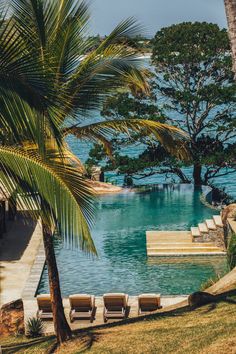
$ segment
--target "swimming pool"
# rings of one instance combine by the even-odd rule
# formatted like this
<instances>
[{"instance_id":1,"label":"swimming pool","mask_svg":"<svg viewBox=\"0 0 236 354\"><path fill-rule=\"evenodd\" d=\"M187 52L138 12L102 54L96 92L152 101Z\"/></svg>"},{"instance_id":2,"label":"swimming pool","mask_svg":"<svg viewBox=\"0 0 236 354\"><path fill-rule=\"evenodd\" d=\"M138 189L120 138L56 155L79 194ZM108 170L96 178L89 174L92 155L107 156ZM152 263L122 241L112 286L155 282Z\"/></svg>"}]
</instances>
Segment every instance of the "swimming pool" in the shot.
<instances>
[{"instance_id":1,"label":"swimming pool","mask_svg":"<svg viewBox=\"0 0 236 354\"><path fill-rule=\"evenodd\" d=\"M143 292L159 292L163 294L186 294L199 289L200 285L210 277L223 273L227 267L224 257L158 258L147 258L146 251L145 234L147 230L189 230L193 226L216 213L214 210L209 209L202 205L199 199L202 190L191 185L159 185L146 192L132 192L103 196L97 203L97 210L96 223L92 231L92 235L98 252L98 259L90 258L79 251L64 248L61 239L55 240L55 246L63 296L79 292L100 295L107 292L126 292L131 295L136 295ZM39 287L38 293L48 292L47 268L45 268Z\"/></svg>"}]
</instances>

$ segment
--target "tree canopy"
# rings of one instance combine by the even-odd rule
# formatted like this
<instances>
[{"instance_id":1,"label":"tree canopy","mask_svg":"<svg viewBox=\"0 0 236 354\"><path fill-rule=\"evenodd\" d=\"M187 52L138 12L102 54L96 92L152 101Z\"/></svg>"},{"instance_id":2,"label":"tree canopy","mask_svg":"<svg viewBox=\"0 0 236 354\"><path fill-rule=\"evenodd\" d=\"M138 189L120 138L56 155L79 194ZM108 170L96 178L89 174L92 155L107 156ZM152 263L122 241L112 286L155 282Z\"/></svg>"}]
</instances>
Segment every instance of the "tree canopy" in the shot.
<instances>
[{"instance_id":1,"label":"tree canopy","mask_svg":"<svg viewBox=\"0 0 236 354\"><path fill-rule=\"evenodd\" d=\"M173 125L184 130L189 137L189 144L190 158L188 162L181 162L174 158L158 144L150 144L150 140L142 141L149 146L138 158L132 159L126 158L127 174L138 174L142 176L158 173L171 173L178 176L182 182L188 182L192 180L197 184L204 184L211 183L213 179L228 173L234 173L235 167L235 143L236 87L233 77L228 35L225 29L220 29L217 25L209 23L189 23L179 24L164 28L157 32L152 42L153 46L153 53L151 59L153 69L151 83L151 96L134 97L120 92L118 97L109 98L103 107L102 114L108 118L118 116L130 117L137 114ZM193 165L193 174L192 179L184 175L183 167ZM124 164L119 160L117 155L115 167L120 171L125 172ZM114 142L114 150L120 149L120 142L117 147ZM111 164L106 167L111 169Z\"/></svg>"}]
</instances>

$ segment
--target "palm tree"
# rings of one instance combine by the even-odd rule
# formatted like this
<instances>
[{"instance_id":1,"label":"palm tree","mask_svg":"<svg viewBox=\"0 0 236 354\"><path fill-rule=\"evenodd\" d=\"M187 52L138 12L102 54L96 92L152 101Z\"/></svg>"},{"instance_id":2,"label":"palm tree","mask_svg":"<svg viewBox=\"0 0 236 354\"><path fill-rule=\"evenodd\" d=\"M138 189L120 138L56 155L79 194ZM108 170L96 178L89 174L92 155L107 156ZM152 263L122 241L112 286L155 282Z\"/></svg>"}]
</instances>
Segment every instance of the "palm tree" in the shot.
<instances>
[{"instance_id":1,"label":"palm tree","mask_svg":"<svg viewBox=\"0 0 236 354\"><path fill-rule=\"evenodd\" d=\"M96 253L87 224L91 219L92 208L91 199L92 193L91 189L83 179L80 173L70 163L71 154L64 148L57 121L54 116L58 110L52 99L54 91L50 85L50 73L30 48L26 46L14 23L6 19L5 14L1 13L0 28L0 122L1 126L0 133L0 153L1 185L10 195L17 190L19 196L18 203L22 209L26 206L33 217L42 219L46 259L49 272L49 279L53 308L55 330L59 343L70 337L71 333L64 314L59 284L59 280L52 240L53 230L57 227L68 242L79 243L82 248L89 252Z\"/></svg>"},{"instance_id":2,"label":"palm tree","mask_svg":"<svg viewBox=\"0 0 236 354\"><path fill-rule=\"evenodd\" d=\"M231 44L232 53L233 65L233 71L235 74L235 79L236 77L236 0L224 0L226 13L227 17L228 24L229 30L229 36Z\"/></svg>"},{"instance_id":3,"label":"palm tree","mask_svg":"<svg viewBox=\"0 0 236 354\"><path fill-rule=\"evenodd\" d=\"M66 0L11 0L11 16L9 20L2 15L0 23L0 98L1 102L0 115L1 129L0 162L3 173L1 179L5 188L11 193L16 188L21 196L20 202L26 204L34 217L41 216L43 224L43 234L53 311L54 325L58 343L62 343L72 335L64 315L57 268L53 245L53 229L58 228L66 242L76 243L88 252L96 253L89 230L92 218L92 191L73 162L77 160L68 150L63 138L68 134L73 134L81 138L87 137L100 140L109 149L109 135L115 130L127 134L131 130L143 129L145 133L158 139L171 151L177 154L183 151L181 139L183 134L177 129L157 122L144 120L113 121L84 125L87 112L98 108L106 96L118 88L125 87L138 91L148 91L147 73L140 69L136 50L127 45L127 38L138 30L132 18L123 22L95 49L91 50L93 43L88 37L86 30L89 18L88 6L82 1Z\"/></svg>"},{"instance_id":4,"label":"palm tree","mask_svg":"<svg viewBox=\"0 0 236 354\"><path fill-rule=\"evenodd\" d=\"M129 19L119 24L101 43L97 48L92 50L93 46L93 40L89 39L87 31L90 16L88 7L84 1L64 0L12 0L14 19L23 39L27 45L38 49L38 60L42 59L45 66L50 69L51 81L55 94L54 100L61 103L56 112L61 131L83 137L87 135L95 139L101 139L103 143L111 131L118 130L124 133L128 133L129 129L135 130L146 129L147 134L152 134L157 138L170 150L178 154L176 143L183 135L179 130L157 122L140 120L127 120L97 123L93 125L86 125L86 112L98 110L105 97L116 89L127 87L137 91L148 92L148 72L142 69L140 61L137 57L138 51L127 45L128 38L140 31L140 27L136 25L134 19Z\"/></svg>"}]
</instances>

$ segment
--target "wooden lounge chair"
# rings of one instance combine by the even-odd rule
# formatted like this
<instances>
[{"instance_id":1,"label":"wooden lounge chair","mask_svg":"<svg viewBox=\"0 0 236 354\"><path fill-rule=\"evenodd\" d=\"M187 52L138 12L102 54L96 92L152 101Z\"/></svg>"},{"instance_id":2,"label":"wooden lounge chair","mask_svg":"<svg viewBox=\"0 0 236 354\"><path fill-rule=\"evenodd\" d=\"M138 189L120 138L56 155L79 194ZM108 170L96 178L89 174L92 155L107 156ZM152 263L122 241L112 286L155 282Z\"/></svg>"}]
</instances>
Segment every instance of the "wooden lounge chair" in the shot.
<instances>
[{"instance_id":1,"label":"wooden lounge chair","mask_svg":"<svg viewBox=\"0 0 236 354\"><path fill-rule=\"evenodd\" d=\"M91 323L93 322L95 313L95 298L93 295L83 294L74 294L76 295L71 295L69 296L70 306L70 321L72 322L76 319L89 319Z\"/></svg>"},{"instance_id":2,"label":"wooden lounge chair","mask_svg":"<svg viewBox=\"0 0 236 354\"><path fill-rule=\"evenodd\" d=\"M109 293L103 295L104 307L104 312L103 314L104 318L104 322L107 322L108 318L123 318L127 317L128 297L128 295L123 293Z\"/></svg>"},{"instance_id":3,"label":"wooden lounge chair","mask_svg":"<svg viewBox=\"0 0 236 354\"><path fill-rule=\"evenodd\" d=\"M44 319L51 319L53 318L52 309L51 299L49 294L41 294L43 295L38 295L37 298L38 309L37 314L37 318Z\"/></svg>"},{"instance_id":4,"label":"wooden lounge chair","mask_svg":"<svg viewBox=\"0 0 236 354\"><path fill-rule=\"evenodd\" d=\"M160 302L160 294L142 294L138 296L138 313L139 315L152 312L158 310L160 307L161 309Z\"/></svg>"}]
</instances>

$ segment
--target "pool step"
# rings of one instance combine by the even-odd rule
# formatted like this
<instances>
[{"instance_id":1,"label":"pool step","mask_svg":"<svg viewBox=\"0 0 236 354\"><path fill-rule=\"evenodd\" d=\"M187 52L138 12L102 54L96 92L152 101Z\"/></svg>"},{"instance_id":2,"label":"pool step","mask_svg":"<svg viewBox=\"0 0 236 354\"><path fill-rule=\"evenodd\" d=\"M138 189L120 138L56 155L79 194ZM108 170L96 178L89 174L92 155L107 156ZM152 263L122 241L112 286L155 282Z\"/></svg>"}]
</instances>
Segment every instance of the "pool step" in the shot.
<instances>
[{"instance_id":1,"label":"pool step","mask_svg":"<svg viewBox=\"0 0 236 354\"><path fill-rule=\"evenodd\" d=\"M209 230L205 222L198 225L201 227L192 227L190 231L146 231L146 240L147 256L173 256L185 256L189 255L192 256L196 255L197 256L201 255L214 256L225 255L225 253L220 247L216 246L214 242L193 242L193 237L201 237L202 233L208 234ZM208 223L210 227L212 227L211 223Z\"/></svg>"},{"instance_id":2,"label":"pool step","mask_svg":"<svg viewBox=\"0 0 236 354\"><path fill-rule=\"evenodd\" d=\"M166 251L168 252L158 252L160 251L154 252L149 252L148 255L150 257L172 257L191 256L225 256L226 254L226 253L222 251L212 252L205 251L203 252L197 252L199 251L191 252L187 251L177 252L170 250Z\"/></svg>"},{"instance_id":3,"label":"pool step","mask_svg":"<svg viewBox=\"0 0 236 354\"><path fill-rule=\"evenodd\" d=\"M218 229L223 227L222 219L220 215L215 215L211 218L213 219L206 219L205 222L201 223L198 224L198 227L191 227L191 234L193 242L196 242L193 240L198 240L202 237L200 236L208 235L210 232L212 235L212 232L217 232Z\"/></svg>"},{"instance_id":4,"label":"pool step","mask_svg":"<svg viewBox=\"0 0 236 354\"><path fill-rule=\"evenodd\" d=\"M213 215L213 219L215 224L217 227L221 227L222 229L223 225L222 219L220 215Z\"/></svg>"},{"instance_id":5,"label":"pool step","mask_svg":"<svg viewBox=\"0 0 236 354\"><path fill-rule=\"evenodd\" d=\"M214 246L208 247L203 246L189 247L174 246L174 245L171 247L162 247L158 245L158 247L150 248L149 247L148 252L177 252L190 252L188 253L197 252L218 252L219 250L219 248Z\"/></svg>"},{"instance_id":6,"label":"pool step","mask_svg":"<svg viewBox=\"0 0 236 354\"><path fill-rule=\"evenodd\" d=\"M200 247L204 248L209 247L214 248L216 247L214 243L200 243L194 242L196 243L188 242L190 243L181 242L175 243L165 242L167 243L161 242L157 242L159 243L148 243L147 245L147 249L154 249L166 247L168 246L168 248L180 248L178 247L185 248L193 248Z\"/></svg>"},{"instance_id":7,"label":"pool step","mask_svg":"<svg viewBox=\"0 0 236 354\"><path fill-rule=\"evenodd\" d=\"M198 227L191 227L191 231L192 237L197 237L201 236L201 233Z\"/></svg>"},{"instance_id":8,"label":"pool step","mask_svg":"<svg viewBox=\"0 0 236 354\"><path fill-rule=\"evenodd\" d=\"M208 231L209 231L207 226L206 223L200 223L198 224L198 228L201 234L202 233L208 233Z\"/></svg>"},{"instance_id":9,"label":"pool step","mask_svg":"<svg viewBox=\"0 0 236 354\"><path fill-rule=\"evenodd\" d=\"M147 243L154 242L162 242L160 241L167 242L175 242L173 241L182 242L191 242L191 235L189 231L147 231L146 234Z\"/></svg>"},{"instance_id":10,"label":"pool step","mask_svg":"<svg viewBox=\"0 0 236 354\"><path fill-rule=\"evenodd\" d=\"M208 229L209 230L216 230L216 228L217 228L215 223L213 219L206 219L206 221L205 222Z\"/></svg>"}]
</instances>

